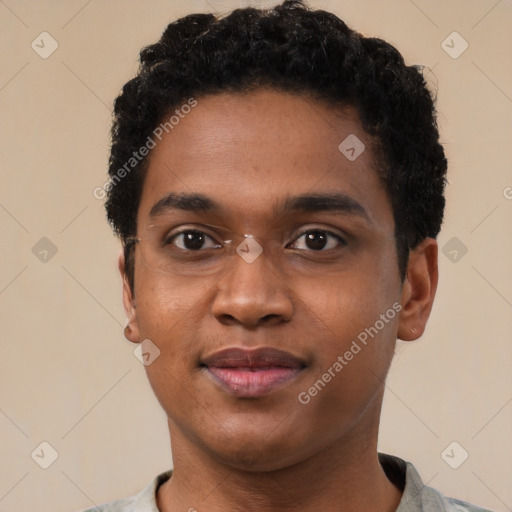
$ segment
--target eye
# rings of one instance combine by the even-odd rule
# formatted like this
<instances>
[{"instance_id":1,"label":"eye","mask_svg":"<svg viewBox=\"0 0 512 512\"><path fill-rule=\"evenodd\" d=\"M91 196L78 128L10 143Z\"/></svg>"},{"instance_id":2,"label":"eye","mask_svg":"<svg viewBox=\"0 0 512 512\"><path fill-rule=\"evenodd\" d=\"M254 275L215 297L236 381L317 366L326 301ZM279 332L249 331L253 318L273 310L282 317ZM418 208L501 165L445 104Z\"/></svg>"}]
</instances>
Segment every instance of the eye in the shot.
<instances>
[{"instance_id":1,"label":"eye","mask_svg":"<svg viewBox=\"0 0 512 512\"><path fill-rule=\"evenodd\" d=\"M165 241L165 245L174 245L180 249L190 251L198 251L202 249L220 248L221 246L217 243L209 236L203 232L196 230L185 230L170 236Z\"/></svg>"},{"instance_id":2,"label":"eye","mask_svg":"<svg viewBox=\"0 0 512 512\"><path fill-rule=\"evenodd\" d=\"M291 248L302 250L323 251L334 249L339 246L346 246L347 244L345 240L339 236L331 232L324 230L315 229L313 230L308 230L301 235L291 244Z\"/></svg>"}]
</instances>

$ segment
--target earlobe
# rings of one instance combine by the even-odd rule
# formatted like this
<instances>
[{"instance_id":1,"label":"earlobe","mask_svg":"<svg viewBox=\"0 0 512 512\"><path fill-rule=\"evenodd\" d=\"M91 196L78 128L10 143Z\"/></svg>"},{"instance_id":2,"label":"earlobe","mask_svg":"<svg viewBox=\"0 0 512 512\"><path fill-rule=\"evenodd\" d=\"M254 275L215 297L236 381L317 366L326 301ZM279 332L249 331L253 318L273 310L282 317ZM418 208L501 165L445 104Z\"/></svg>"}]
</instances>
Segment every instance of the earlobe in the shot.
<instances>
[{"instance_id":1,"label":"earlobe","mask_svg":"<svg viewBox=\"0 0 512 512\"><path fill-rule=\"evenodd\" d=\"M126 339L134 343L140 343L140 335L137 320L135 299L132 291L126 271L126 265L123 252L119 255L118 265L123 283L123 303L126 315L127 315L128 319L127 323L124 329L124 334Z\"/></svg>"},{"instance_id":2,"label":"earlobe","mask_svg":"<svg viewBox=\"0 0 512 512\"><path fill-rule=\"evenodd\" d=\"M432 308L438 281L438 247L435 239L427 238L411 251L409 257L406 278L403 286L401 300L402 308L398 332L398 338L405 341L412 341L418 339L423 333Z\"/></svg>"}]
</instances>

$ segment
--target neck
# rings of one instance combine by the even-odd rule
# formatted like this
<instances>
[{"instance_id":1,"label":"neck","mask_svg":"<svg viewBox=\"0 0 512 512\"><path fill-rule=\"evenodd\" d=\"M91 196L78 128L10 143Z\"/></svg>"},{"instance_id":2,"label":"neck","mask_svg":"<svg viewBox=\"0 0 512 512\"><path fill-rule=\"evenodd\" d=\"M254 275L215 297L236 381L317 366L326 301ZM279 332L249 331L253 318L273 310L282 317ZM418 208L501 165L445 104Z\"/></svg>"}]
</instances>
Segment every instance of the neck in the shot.
<instances>
[{"instance_id":1,"label":"neck","mask_svg":"<svg viewBox=\"0 0 512 512\"><path fill-rule=\"evenodd\" d=\"M373 435L368 436L368 428L354 428L350 434L330 444L323 450L293 465L272 471L260 472L238 469L221 462L189 440L170 422L174 468L172 478L160 487L157 499L159 510L163 512L175 512L181 510L193 512L216 512L227 511L261 512L294 511L311 512L320 510L327 512L346 510L353 512L373 511L394 512L398 506L402 494L387 478L378 460L377 443L378 417Z\"/></svg>"}]
</instances>

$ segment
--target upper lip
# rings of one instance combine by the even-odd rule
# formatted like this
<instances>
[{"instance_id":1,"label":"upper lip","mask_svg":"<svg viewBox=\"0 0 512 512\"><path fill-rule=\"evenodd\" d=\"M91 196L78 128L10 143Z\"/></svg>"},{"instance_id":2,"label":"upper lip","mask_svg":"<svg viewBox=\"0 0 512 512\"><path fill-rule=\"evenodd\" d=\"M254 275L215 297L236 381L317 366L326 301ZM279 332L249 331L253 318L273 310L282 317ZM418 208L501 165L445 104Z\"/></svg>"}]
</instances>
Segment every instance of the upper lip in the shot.
<instances>
[{"instance_id":1,"label":"upper lip","mask_svg":"<svg viewBox=\"0 0 512 512\"><path fill-rule=\"evenodd\" d=\"M202 365L209 367L225 367L229 368L242 367L256 368L259 367L276 367L295 368L299 369L305 366L305 363L299 358L285 351L270 347L262 347L254 349L246 349L235 347L231 347L216 352L202 359Z\"/></svg>"}]
</instances>

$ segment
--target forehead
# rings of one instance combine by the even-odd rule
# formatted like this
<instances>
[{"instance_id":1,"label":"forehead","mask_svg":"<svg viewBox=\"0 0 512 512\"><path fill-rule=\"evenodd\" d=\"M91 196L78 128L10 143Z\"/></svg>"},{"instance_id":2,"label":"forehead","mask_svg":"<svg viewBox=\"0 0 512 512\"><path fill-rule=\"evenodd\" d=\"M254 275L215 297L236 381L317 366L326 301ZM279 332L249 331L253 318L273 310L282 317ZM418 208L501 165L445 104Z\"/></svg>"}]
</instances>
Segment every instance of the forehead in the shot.
<instances>
[{"instance_id":1,"label":"forehead","mask_svg":"<svg viewBox=\"0 0 512 512\"><path fill-rule=\"evenodd\" d=\"M370 215L390 214L390 206L383 186L376 172L372 140L362 128L357 111L352 107L335 108L309 96L262 89L248 93L223 93L197 98L197 105L186 114L182 114L178 122L162 138L151 152L138 215L139 222L147 217L155 203L171 192L184 193L199 193L210 197L233 212L251 215L254 220L276 212L276 207L285 196L334 192L345 194L367 205Z\"/></svg>"}]
</instances>

